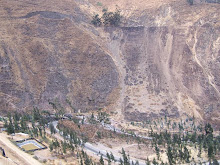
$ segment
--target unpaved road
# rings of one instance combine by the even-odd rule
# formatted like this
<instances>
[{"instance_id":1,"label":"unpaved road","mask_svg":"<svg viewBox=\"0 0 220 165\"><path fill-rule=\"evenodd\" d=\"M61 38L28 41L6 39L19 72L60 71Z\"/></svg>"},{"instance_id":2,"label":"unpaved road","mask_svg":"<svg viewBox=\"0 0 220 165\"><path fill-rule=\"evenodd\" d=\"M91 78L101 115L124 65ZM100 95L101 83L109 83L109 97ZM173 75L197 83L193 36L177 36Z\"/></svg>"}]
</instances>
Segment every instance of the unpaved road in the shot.
<instances>
[{"instance_id":1,"label":"unpaved road","mask_svg":"<svg viewBox=\"0 0 220 165\"><path fill-rule=\"evenodd\" d=\"M0 145L5 151L7 157L8 157L7 161L5 158L3 163L0 158L0 165L5 162L7 162L7 164L27 165L41 165L41 163L39 162L30 155L21 150L17 147L7 138L8 136L6 134L2 133L0 133Z\"/></svg>"}]
</instances>

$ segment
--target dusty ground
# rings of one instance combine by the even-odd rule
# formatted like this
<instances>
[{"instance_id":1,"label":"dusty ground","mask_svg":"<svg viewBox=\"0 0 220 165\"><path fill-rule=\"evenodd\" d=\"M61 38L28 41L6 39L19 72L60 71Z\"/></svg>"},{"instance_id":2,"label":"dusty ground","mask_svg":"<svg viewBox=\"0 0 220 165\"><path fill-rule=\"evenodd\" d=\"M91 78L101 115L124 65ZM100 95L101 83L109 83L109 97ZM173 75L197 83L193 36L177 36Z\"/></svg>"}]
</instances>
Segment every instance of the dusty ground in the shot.
<instances>
[{"instance_id":1,"label":"dusty ground","mask_svg":"<svg viewBox=\"0 0 220 165\"><path fill-rule=\"evenodd\" d=\"M12 160L4 157L0 156L0 165L16 165Z\"/></svg>"},{"instance_id":2,"label":"dusty ground","mask_svg":"<svg viewBox=\"0 0 220 165\"><path fill-rule=\"evenodd\" d=\"M14 137L13 135L13 141L18 141L23 140L29 138L29 135L25 134L27 135L18 134L16 133Z\"/></svg>"},{"instance_id":3,"label":"dusty ground","mask_svg":"<svg viewBox=\"0 0 220 165\"><path fill-rule=\"evenodd\" d=\"M143 0L135 0L137 1L129 0L93 0L89 0L90 4L91 4L97 8L92 8L92 6L91 5L85 6L84 4L84 8L87 7L87 12L89 8L91 12L97 12L97 9L101 14L102 9L104 8L109 10L113 10L113 11L117 8L122 10L122 12L123 16L128 17L136 13L136 14L142 12L147 9L155 8L159 8L160 6L169 2L175 1L177 0L147 0L149 1Z\"/></svg>"},{"instance_id":4,"label":"dusty ground","mask_svg":"<svg viewBox=\"0 0 220 165\"><path fill-rule=\"evenodd\" d=\"M48 150L50 149L45 149L43 150L39 150L34 152L34 155L38 157L38 159L44 161L42 160L46 160L50 161L51 159L51 161L58 158L54 157L56 156L52 156L50 151Z\"/></svg>"},{"instance_id":5,"label":"dusty ground","mask_svg":"<svg viewBox=\"0 0 220 165\"><path fill-rule=\"evenodd\" d=\"M72 121L66 120L62 120L64 121L59 121L59 124L60 128L63 128L64 125L64 128L68 128L75 131L80 137L82 133L83 134L85 135L85 136L89 138L89 140L93 139L94 135L95 136L98 129L95 125L87 125L89 124L80 125L80 127Z\"/></svg>"},{"instance_id":6,"label":"dusty ground","mask_svg":"<svg viewBox=\"0 0 220 165\"><path fill-rule=\"evenodd\" d=\"M124 139L125 140L120 139L106 138L99 141L101 142L98 143L101 148L105 149L105 147L107 147L111 148L112 152L121 154L122 148L129 154L131 158L134 158L142 160L146 160L148 156L153 155L154 153L153 149L151 147L150 143L148 144L139 144L139 146L137 142L129 142ZM103 145L103 146L101 145L102 143Z\"/></svg>"},{"instance_id":7,"label":"dusty ground","mask_svg":"<svg viewBox=\"0 0 220 165\"><path fill-rule=\"evenodd\" d=\"M40 163L36 160L30 155L21 150L12 143L8 138L9 136L3 133L0 133L0 146L5 150L6 156L16 164L23 165L38 165L42 164ZM3 162L7 160L3 160ZM9 160L6 161L10 162ZM1 163L1 158L0 161Z\"/></svg>"},{"instance_id":8,"label":"dusty ground","mask_svg":"<svg viewBox=\"0 0 220 165\"><path fill-rule=\"evenodd\" d=\"M49 148L43 150L39 150L32 153L34 154L28 154L21 150L11 142L8 138L10 138L12 137L4 133L0 133L0 146L5 150L6 156L9 158L5 158L1 156L0 157L0 165L38 165L42 164L39 162L45 162L45 164L50 165L61 165L59 164L66 165L74 165L78 164L77 160L70 154L68 156L68 154L64 157L58 157L50 152ZM23 140L25 138L18 135L14 136L13 137L13 141L19 140ZM32 157L36 156L38 160L37 160ZM50 142L50 140L53 140L48 137ZM47 147L48 147L48 145L44 143Z\"/></svg>"}]
</instances>

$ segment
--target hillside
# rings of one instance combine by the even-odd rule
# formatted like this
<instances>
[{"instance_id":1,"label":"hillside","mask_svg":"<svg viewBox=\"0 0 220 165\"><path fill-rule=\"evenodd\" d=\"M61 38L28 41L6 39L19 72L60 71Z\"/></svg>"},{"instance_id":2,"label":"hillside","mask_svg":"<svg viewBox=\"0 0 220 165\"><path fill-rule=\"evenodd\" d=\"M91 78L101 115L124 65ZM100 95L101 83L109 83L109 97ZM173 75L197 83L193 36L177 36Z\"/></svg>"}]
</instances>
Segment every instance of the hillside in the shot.
<instances>
[{"instance_id":1,"label":"hillside","mask_svg":"<svg viewBox=\"0 0 220 165\"><path fill-rule=\"evenodd\" d=\"M58 102L66 108L66 112L72 112L66 101L70 101L74 109L84 112L105 108L115 113L114 118L119 121L142 121L166 115L175 118L180 118L188 115L196 117L199 121L209 121L220 127L219 105L220 91L220 69L219 65L220 45L220 17L219 4L200 3L190 6L186 1L176 0L151 0L147 1L139 0L134 1L116 0L107 1L103 0L98 1L92 0L77 1L69 0L46 0L30 1L26 0L14 1L1 0L0 5L0 66L0 108L1 114L5 115L7 111L29 111L34 105L42 109L53 109L47 101ZM101 14L103 7L113 11L117 8L121 10L123 21L120 27L94 27L91 23L92 16L97 13Z\"/></svg>"}]
</instances>

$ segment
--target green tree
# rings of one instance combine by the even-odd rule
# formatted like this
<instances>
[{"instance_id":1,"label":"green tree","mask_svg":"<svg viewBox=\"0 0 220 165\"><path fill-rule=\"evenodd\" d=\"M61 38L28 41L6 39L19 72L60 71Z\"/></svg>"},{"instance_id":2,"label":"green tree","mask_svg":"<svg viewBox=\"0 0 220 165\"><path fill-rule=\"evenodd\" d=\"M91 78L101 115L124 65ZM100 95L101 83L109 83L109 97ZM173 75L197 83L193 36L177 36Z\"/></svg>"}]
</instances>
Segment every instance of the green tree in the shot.
<instances>
[{"instance_id":1,"label":"green tree","mask_svg":"<svg viewBox=\"0 0 220 165\"><path fill-rule=\"evenodd\" d=\"M154 165L158 165L158 163L155 158L154 158L152 162L153 164Z\"/></svg>"},{"instance_id":2,"label":"green tree","mask_svg":"<svg viewBox=\"0 0 220 165\"><path fill-rule=\"evenodd\" d=\"M61 145L63 150L63 153L66 154L67 145L66 141L62 142L64 141L61 141Z\"/></svg>"},{"instance_id":3,"label":"green tree","mask_svg":"<svg viewBox=\"0 0 220 165\"><path fill-rule=\"evenodd\" d=\"M10 122L7 128L7 132L10 134L15 133L14 127L12 123Z\"/></svg>"},{"instance_id":4,"label":"green tree","mask_svg":"<svg viewBox=\"0 0 220 165\"><path fill-rule=\"evenodd\" d=\"M212 159L214 155L214 151L213 146L214 145L210 144L208 146L208 156L210 160Z\"/></svg>"},{"instance_id":5,"label":"green tree","mask_svg":"<svg viewBox=\"0 0 220 165\"><path fill-rule=\"evenodd\" d=\"M122 153L123 161L124 165L129 165L130 163L129 158L126 154L123 148L122 149Z\"/></svg>"},{"instance_id":6,"label":"green tree","mask_svg":"<svg viewBox=\"0 0 220 165\"><path fill-rule=\"evenodd\" d=\"M173 158L175 158L173 156L172 149L170 145L168 145L167 150L167 154L168 160L170 165L172 165L174 162Z\"/></svg>"},{"instance_id":7,"label":"green tree","mask_svg":"<svg viewBox=\"0 0 220 165\"><path fill-rule=\"evenodd\" d=\"M158 161L159 160L160 154L160 150L157 145L155 145L155 149L157 157Z\"/></svg>"},{"instance_id":8,"label":"green tree","mask_svg":"<svg viewBox=\"0 0 220 165\"><path fill-rule=\"evenodd\" d=\"M119 26L119 25L121 22L121 18L122 18L120 14L120 12L117 8L116 12L108 12L107 9L104 9L103 11L103 15L102 17L104 25L107 26L111 25L112 26Z\"/></svg>"},{"instance_id":9,"label":"green tree","mask_svg":"<svg viewBox=\"0 0 220 165\"><path fill-rule=\"evenodd\" d=\"M14 116L14 120L19 121L20 119L20 114L19 116L18 112L15 112Z\"/></svg>"},{"instance_id":10,"label":"green tree","mask_svg":"<svg viewBox=\"0 0 220 165\"><path fill-rule=\"evenodd\" d=\"M101 132L98 131L97 134L98 138L101 139Z\"/></svg>"},{"instance_id":11,"label":"green tree","mask_svg":"<svg viewBox=\"0 0 220 165\"><path fill-rule=\"evenodd\" d=\"M104 165L104 161L102 155L101 156L99 161L101 165Z\"/></svg>"},{"instance_id":12,"label":"green tree","mask_svg":"<svg viewBox=\"0 0 220 165\"><path fill-rule=\"evenodd\" d=\"M15 118L14 120L14 128L15 132L18 132L20 128L18 124L18 122Z\"/></svg>"},{"instance_id":13,"label":"green tree","mask_svg":"<svg viewBox=\"0 0 220 165\"><path fill-rule=\"evenodd\" d=\"M150 165L151 163L150 164L149 158L147 158L146 163L146 165Z\"/></svg>"},{"instance_id":14,"label":"green tree","mask_svg":"<svg viewBox=\"0 0 220 165\"><path fill-rule=\"evenodd\" d=\"M110 155L112 161L115 161L114 154L113 156L112 151Z\"/></svg>"},{"instance_id":15,"label":"green tree","mask_svg":"<svg viewBox=\"0 0 220 165\"><path fill-rule=\"evenodd\" d=\"M164 165L166 164L162 161L160 165Z\"/></svg>"},{"instance_id":16,"label":"green tree","mask_svg":"<svg viewBox=\"0 0 220 165\"><path fill-rule=\"evenodd\" d=\"M187 0L187 2L191 5L193 5L193 0Z\"/></svg>"},{"instance_id":17,"label":"green tree","mask_svg":"<svg viewBox=\"0 0 220 165\"><path fill-rule=\"evenodd\" d=\"M93 16L91 23L96 26L101 26L102 22L100 16L99 18L99 14L95 14L97 15Z\"/></svg>"},{"instance_id":18,"label":"green tree","mask_svg":"<svg viewBox=\"0 0 220 165\"><path fill-rule=\"evenodd\" d=\"M49 148L50 148L50 152L54 151L53 150L53 143L50 143Z\"/></svg>"},{"instance_id":19,"label":"green tree","mask_svg":"<svg viewBox=\"0 0 220 165\"><path fill-rule=\"evenodd\" d=\"M27 130L27 125L24 117L22 115L20 123L21 127L21 131L24 132Z\"/></svg>"},{"instance_id":20,"label":"green tree","mask_svg":"<svg viewBox=\"0 0 220 165\"><path fill-rule=\"evenodd\" d=\"M91 165L92 163L87 154L85 152L85 157L84 161L85 165Z\"/></svg>"},{"instance_id":21,"label":"green tree","mask_svg":"<svg viewBox=\"0 0 220 165\"><path fill-rule=\"evenodd\" d=\"M205 129L206 135L211 134L213 133L213 129L210 123L208 123L205 125Z\"/></svg>"},{"instance_id":22,"label":"green tree","mask_svg":"<svg viewBox=\"0 0 220 165\"><path fill-rule=\"evenodd\" d=\"M122 159L120 157L119 163L120 161L120 165L123 165L124 164Z\"/></svg>"},{"instance_id":23,"label":"green tree","mask_svg":"<svg viewBox=\"0 0 220 165\"><path fill-rule=\"evenodd\" d=\"M56 131L53 124L52 125L52 121L49 125L50 130L51 134L51 135L56 133Z\"/></svg>"},{"instance_id":24,"label":"green tree","mask_svg":"<svg viewBox=\"0 0 220 165\"><path fill-rule=\"evenodd\" d=\"M198 157L201 157L202 150L202 146L203 145L199 144L199 148Z\"/></svg>"},{"instance_id":25,"label":"green tree","mask_svg":"<svg viewBox=\"0 0 220 165\"><path fill-rule=\"evenodd\" d=\"M80 165L84 165L83 162L83 161L80 155Z\"/></svg>"},{"instance_id":26,"label":"green tree","mask_svg":"<svg viewBox=\"0 0 220 165\"><path fill-rule=\"evenodd\" d=\"M107 151L106 157L107 155L108 160L108 164L110 165L111 163L111 157L109 153Z\"/></svg>"},{"instance_id":27,"label":"green tree","mask_svg":"<svg viewBox=\"0 0 220 165\"><path fill-rule=\"evenodd\" d=\"M184 146L184 158L187 163L191 162L189 161L190 157L190 154L186 146Z\"/></svg>"},{"instance_id":28,"label":"green tree","mask_svg":"<svg viewBox=\"0 0 220 165\"><path fill-rule=\"evenodd\" d=\"M34 107L32 112L33 120L35 121L39 121L41 117L41 115L39 109L36 107Z\"/></svg>"},{"instance_id":29,"label":"green tree","mask_svg":"<svg viewBox=\"0 0 220 165\"><path fill-rule=\"evenodd\" d=\"M8 113L9 124L8 124L6 128L7 128L8 135L9 134L15 133L14 125L13 125L11 113Z\"/></svg>"},{"instance_id":30,"label":"green tree","mask_svg":"<svg viewBox=\"0 0 220 165\"><path fill-rule=\"evenodd\" d=\"M213 159L213 165L219 165L218 161L215 159Z\"/></svg>"}]
</instances>

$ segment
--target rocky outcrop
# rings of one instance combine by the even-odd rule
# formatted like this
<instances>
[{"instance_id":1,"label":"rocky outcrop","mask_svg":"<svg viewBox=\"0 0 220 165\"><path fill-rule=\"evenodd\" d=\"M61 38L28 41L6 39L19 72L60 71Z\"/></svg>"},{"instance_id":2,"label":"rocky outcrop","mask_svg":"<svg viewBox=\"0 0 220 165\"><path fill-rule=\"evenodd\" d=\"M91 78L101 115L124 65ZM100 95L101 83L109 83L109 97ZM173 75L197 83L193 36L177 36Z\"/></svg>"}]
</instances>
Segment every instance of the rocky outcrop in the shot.
<instances>
[{"instance_id":1,"label":"rocky outcrop","mask_svg":"<svg viewBox=\"0 0 220 165\"><path fill-rule=\"evenodd\" d=\"M135 27L133 22L128 22L129 27L123 27L118 31L113 33L111 40L113 40L119 36L118 41L119 45L116 49L118 48L121 56L112 56L115 58L121 57L121 60L124 61L123 71L121 71L123 81L121 85L125 91L121 93L124 99L121 106L126 120L144 121L166 115L175 118L187 116L193 116L200 120L212 122L219 126L219 92L220 88L218 79L220 71L218 65L218 60L220 53L219 48L220 30L218 14L218 5L197 5L190 7L185 4L180 4L174 3L171 5L160 6L160 10L154 11L135 19L138 20ZM198 15L194 17L195 13L202 9L207 11Z\"/></svg>"}]
</instances>

